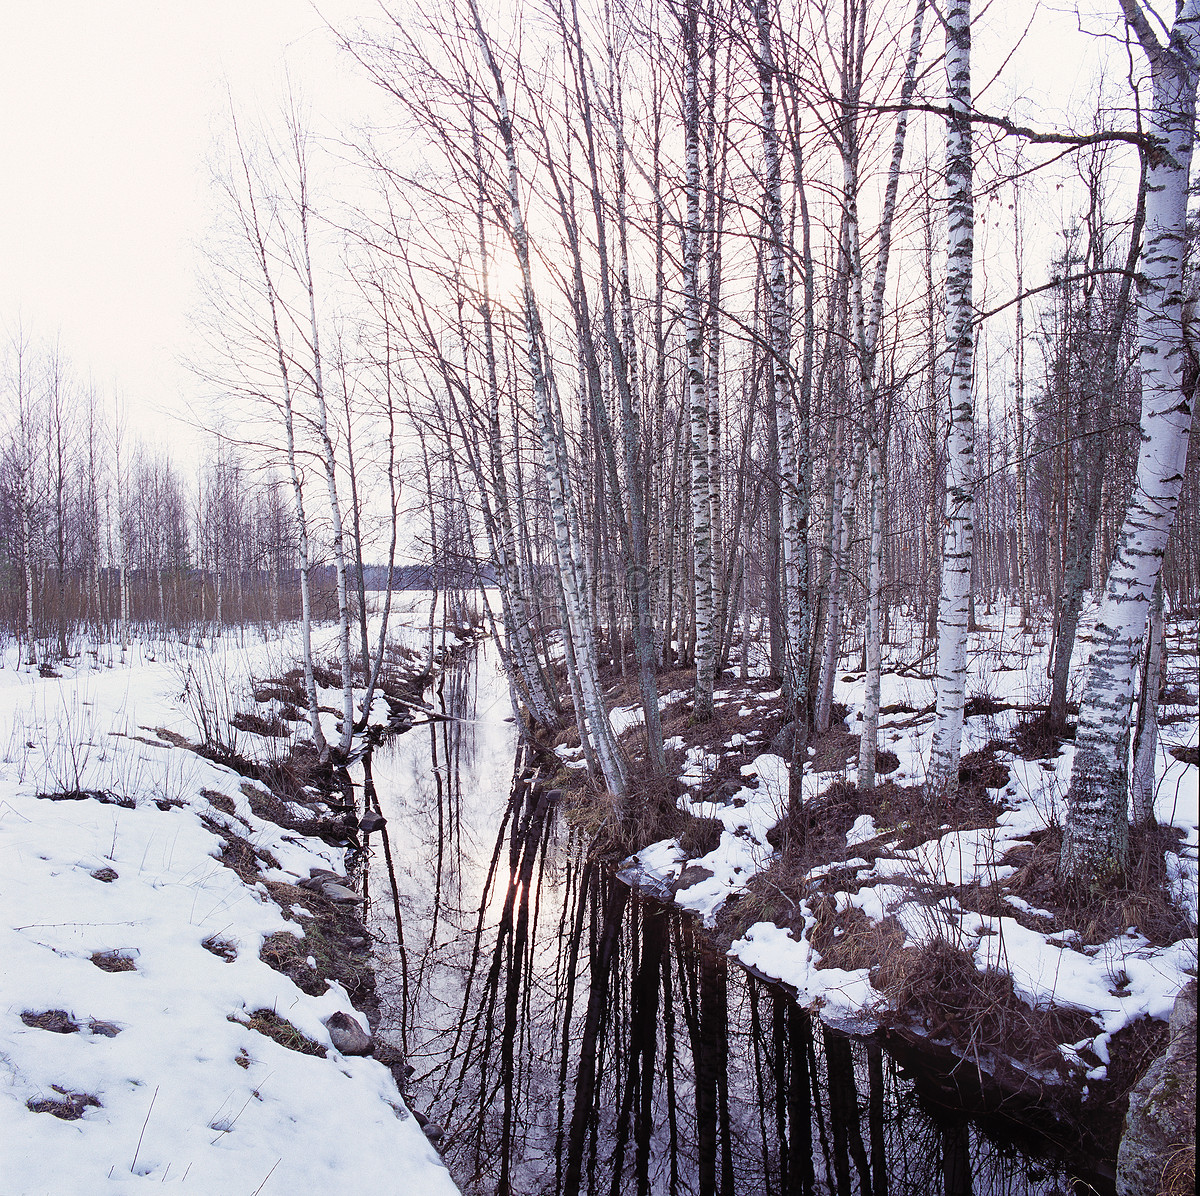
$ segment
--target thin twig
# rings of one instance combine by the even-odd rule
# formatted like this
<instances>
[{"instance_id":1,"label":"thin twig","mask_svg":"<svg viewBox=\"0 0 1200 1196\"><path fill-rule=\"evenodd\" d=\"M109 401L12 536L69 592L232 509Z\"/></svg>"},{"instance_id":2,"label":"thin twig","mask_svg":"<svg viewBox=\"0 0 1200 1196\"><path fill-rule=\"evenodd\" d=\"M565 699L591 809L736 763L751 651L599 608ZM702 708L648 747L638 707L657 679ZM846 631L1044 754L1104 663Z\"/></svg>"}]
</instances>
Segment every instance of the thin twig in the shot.
<instances>
[{"instance_id":1,"label":"thin twig","mask_svg":"<svg viewBox=\"0 0 1200 1196\"><path fill-rule=\"evenodd\" d=\"M159 1086L156 1086L145 1118L141 1130L131 1165L131 1173L133 1173L136 1166L137 1159L148 1122L159 1090Z\"/></svg>"}]
</instances>

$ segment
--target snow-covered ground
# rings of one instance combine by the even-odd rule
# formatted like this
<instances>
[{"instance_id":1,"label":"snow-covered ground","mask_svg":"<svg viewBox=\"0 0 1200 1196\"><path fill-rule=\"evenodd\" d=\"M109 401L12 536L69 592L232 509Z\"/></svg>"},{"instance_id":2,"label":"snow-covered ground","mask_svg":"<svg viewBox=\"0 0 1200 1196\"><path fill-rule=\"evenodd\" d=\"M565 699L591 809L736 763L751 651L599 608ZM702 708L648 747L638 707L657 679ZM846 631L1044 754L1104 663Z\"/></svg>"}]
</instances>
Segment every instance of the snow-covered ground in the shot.
<instances>
[{"instance_id":1,"label":"snow-covered ground","mask_svg":"<svg viewBox=\"0 0 1200 1196\"><path fill-rule=\"evenodd\" d=\"M367 1027L338 983L312 997L258 958L265 937L279 931L301 936L307 912L295 904L286 910L274 898L317 868L342 874L344 851L255 817L238 775L170 742L171 735L197 739L196 702L181 697L189 678L219 715L234 712L252 677L275 677L297 660L296 643L244 634L196 647L134 645L123 662L106 647L52 679L16 669L11 654L0 669L0 1139L0 1192L5 1196L118 1193L178 1187L199 1193L453 1193L457 1188L403 1102L389 1069L372 1058L341 1054L325 1024L336 1012ZM325 1058L288 1048L247 1024L264 1008L325 1049ZM262 865L253 884L219 861L225 827L249 842ZM86 792L93 795L54 801L55 795ZM415 626L422 613L419 601L408 619Z\"/></svg>"},{"instance_id":2,"label":"snow-covered ground","mask_svg":"<svg viewBox=\"0 0 1200 1196\"><path fill-rule=\"evenodd\" d=\"M1072 929L1029 929L1050 915L1011 895L1004 900L1025 921L964 910L952 895L931 901L928 895L949 886L996 883L1017 871L1000 859L1037 831L1063 822L1073 756L1070 742L1053 759L1027 760L1005 751L995 757L1009 768L1009 780L996 794L1004 809L993 827L945 832L902 850L903 827L877 827L869 814L858 817L846 837L845 859L812 868L795 888L810 893L834 868L847 888L830 894L839 912L855 906L873 922L895 917L911 946L938 936L972 954L979 969L998 969L1010 975L1016 993L1033 1007L1078 1009L1094 1018L1095 1034L1059 1048L1068 1061L1079 1063L1081 1050L1088 1078L1103 1078L1111 1036L1142 1015L1166 1019L1177 991L1196 970L1198 799L1200 768L1177 759L1169 749L1196 747L1199 733L1195 622L1180 627L1189 654L1174 656L1169 667L1173 683L1184 687L1183 717L1160 729L1155 810L1159 821L1184 832L1179 848L1165 857L1174 898L1190 919L1192 937L1156 947L1134 926L1104 943L1081 945ZM697 800L717 762L698 747L687 752L682 782L692 790L679 803L695 815L721 821L720 844L703 856L688 860L677 839L654 843L627 861L623 875L694 911L711 927L728 898L745 893L749 882L778 856L766 837L787 810L788 768L781 756L765 751L740 768L746 782L738 792L716 794L717 800ZM800 933L764 920L750 926L729 951L740 962L795 989L800 1001L834 1023L866 1028L888 1005L864 968L852 971L826 966L810 938L817 921L809 900L800 897L793 910ZM1020 631L1013 615L1002 625L999 611L971 645L972 680L967 692L1018 705L1046 701L1046 647ZM903 786L922 780L934 721L911 717L934 700L934 682L884 671L881 706L904 705L910 710L881 719L880 746L895 753L900 764L887 778ZM1020 712L1007 710L966 720L963 754L1009 737ZM733 690L717 694L717 705L738 713L751 729L776 696ZM849 708L848 725L855 732L863 698L863 677L839 670L834 697ZM836 773L805 772L802 798L809 803L837 780L854 780L854 764ZM914 654L901 628L892 662ZM741 751L748 740L736 734L724 747ZM626 727L636 721L622 711L616 725ZM873 862L856 853L869 841Z\"/></svg>"}]
</instances>

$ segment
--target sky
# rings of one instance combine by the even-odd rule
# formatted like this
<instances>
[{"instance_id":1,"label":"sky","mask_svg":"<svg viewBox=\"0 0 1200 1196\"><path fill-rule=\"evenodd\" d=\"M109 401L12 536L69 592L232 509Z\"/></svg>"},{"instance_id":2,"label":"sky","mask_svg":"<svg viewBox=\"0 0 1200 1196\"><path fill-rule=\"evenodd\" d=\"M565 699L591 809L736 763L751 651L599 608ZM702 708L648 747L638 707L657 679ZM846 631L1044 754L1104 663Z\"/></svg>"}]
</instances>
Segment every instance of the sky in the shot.
<instances>
[{"instance_id":1,"label":"sky","mask_svg":"<svg viewBox=\"0 0 1200 1196\"><path fill-rule=\"evenodd\" d=\"M320 14L339 27L379 10L372 0L322 0L321 12L303 0L0 0L0 261L0 327L6 340L18 325L35 341L59 339L63 354L108 397L118 392L142 438L186 441L190 432L163 419L200 386L180 361L193 341L188 318L197 305L195 279L201 243L215 213L209 166L214 144L227 126L228 94L240 110L270 112L277 108L287 74L301 81L320 117L328 113L353 119L374 91L333 46Z\"/></svg>"},{"instance_id":2,"label":"sky","mask_svg":"<svg viewBox=\"0 0 1200 1196\"><path fill-rule=\"evenodd\" d=\"M140 438L185 442L196 434L164 417L196 399L203 387L181 362L196 343L189 317L199 306L195 283L203 240L216 210L208 166L216 143L228 126L228 96L248 116L276 113L286 78L296 80L311 103L317 129L345 128L380 105L377 91L334 46L322 18L343 29L379 14L376 0L320 0L319 8L301 0L0 0L0 320L5 339L19 326L36 341L59 339L63 355L108 398L118 393ZM1022 113L1051 111L1050 97L1084 93L1098 43L1073 36L1077 21L1071 4L1044 4L1033 32L1005 73L1004 84L987 90L983 106L994 109L1015 100ZM984 15L992 36L976 36L981 52L1020 36L1033 0L996 0ZM1115 15L1117 1L1085 0L1086 9ZM975 72L980 87L992 72L982 61Z\"/></svg>"}]
</instances>

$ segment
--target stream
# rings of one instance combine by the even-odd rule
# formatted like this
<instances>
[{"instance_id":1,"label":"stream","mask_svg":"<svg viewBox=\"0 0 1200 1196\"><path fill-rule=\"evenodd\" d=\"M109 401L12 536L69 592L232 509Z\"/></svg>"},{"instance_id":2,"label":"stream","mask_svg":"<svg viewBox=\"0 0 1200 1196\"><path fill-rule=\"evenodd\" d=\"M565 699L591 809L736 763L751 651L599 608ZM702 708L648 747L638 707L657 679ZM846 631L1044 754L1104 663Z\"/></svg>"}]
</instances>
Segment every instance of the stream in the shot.
<instances>
[{"instance_id":1,"label":"stream","mask_svg":"<svg viewBox=\"0 0 1200 1196\"><path fill-rule=\"evenodd\" d=\"M403 1050L411 1066L409 1101L445 1131L441 1147L453 1176L466 1194L624 1194L919 1196L929 1193L1031 1196L1112 1192L1112 1184L1055 1146L1052 1122L1044 1139L1017 1135L1010 1123L973 1117L926 1076L910 1073L879 1044L834 1033L774 988L750 977L704 945L688 919L632 891L586 856L586 835L527 774L529 760L517 739L506 681L492 645L472 647L437 680L425 699L444 716L376 747L371 766L380 805L389 823L404 947L399 951L393 898L381 844L374 842L369 887L384 1035Z\"/></svg>"}]
</instances>

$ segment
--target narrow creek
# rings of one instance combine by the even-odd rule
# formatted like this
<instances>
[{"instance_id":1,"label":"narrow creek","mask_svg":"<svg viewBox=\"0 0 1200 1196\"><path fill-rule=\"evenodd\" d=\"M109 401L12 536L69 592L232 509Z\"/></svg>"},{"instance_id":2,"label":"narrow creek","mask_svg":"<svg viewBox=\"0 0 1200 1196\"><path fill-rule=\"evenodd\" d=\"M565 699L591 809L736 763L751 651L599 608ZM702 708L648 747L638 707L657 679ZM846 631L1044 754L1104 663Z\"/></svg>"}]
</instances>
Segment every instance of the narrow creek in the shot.
<instances>
[{"instance_id":1,"label":"narrow creek","mask_svg":"<svg viewBox=\"0 0 1200 1196\"><path fill-rule=\"evenodd\" d=\"M481 643L448 669L425 696L441 717L390 740L373 752L372 775L389 826L405 948L377 960L385 1032L409 1059L411 1103L445 1131L441 1149L460 1188L467 1194L632 1194L900 1196L931 1193L1042 1196L1112 1191L1111 1181L1056 1155L1052 1125L1044 1142L1018 1141L1006 1124L972 1118L925 1078L911 1075L880 1045L830 1031L784 996L704 948L688 920L635 893L587 858L583 835L528 776L526 753L517 741L507 686L493 647ZM394 905L382 849L376 844L370 881L372 926L388 945L397 943Z\"/></svg>"}]
</instances>

